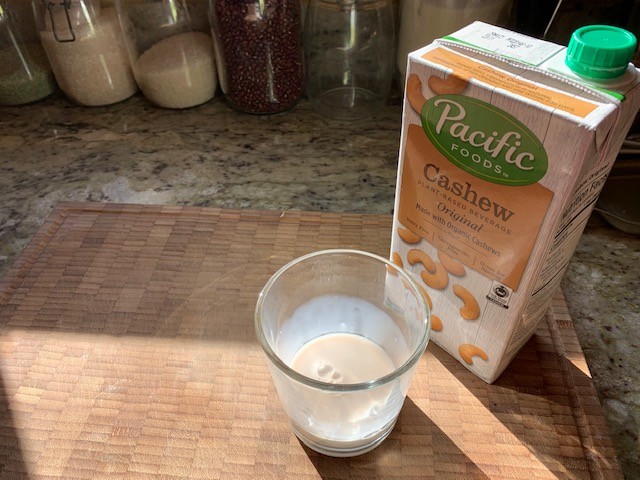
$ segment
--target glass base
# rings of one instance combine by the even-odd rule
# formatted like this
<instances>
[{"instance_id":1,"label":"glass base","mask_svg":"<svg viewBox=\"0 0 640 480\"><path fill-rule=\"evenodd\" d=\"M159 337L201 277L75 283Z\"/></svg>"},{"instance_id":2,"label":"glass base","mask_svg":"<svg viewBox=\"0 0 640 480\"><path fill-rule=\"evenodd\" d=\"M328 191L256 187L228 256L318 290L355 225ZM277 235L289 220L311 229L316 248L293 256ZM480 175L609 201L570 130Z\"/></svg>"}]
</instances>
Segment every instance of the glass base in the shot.
<instances>
[{"instance_id":1,"label":"glass base","mask_svg":"<svg viewBox=\"0 0 640 480\"><path fill-rule=\"evenodd\" d=\"M340 87L323 92L316 96L311 96L310 100L313 108L316 112L328 118L345 120L368 117L376 113L381 108L385 101L386 97L382 97L366 89L355 87Z\"/></svg>"},{"instance_id":2,"label":"glass base","mask_svg":"<svg viewBox=\"0 0 640 480\"><path fill-rule=\"evenodd\" d=\"M389 435L396 424L397 417L373 435L359 440L340 441L323 439L311 434L296 424L292 422L292 430L301 442L311 449L321 454L333 457L353 457L367 453L379 446Z\"/></svg>"}]
</instances>

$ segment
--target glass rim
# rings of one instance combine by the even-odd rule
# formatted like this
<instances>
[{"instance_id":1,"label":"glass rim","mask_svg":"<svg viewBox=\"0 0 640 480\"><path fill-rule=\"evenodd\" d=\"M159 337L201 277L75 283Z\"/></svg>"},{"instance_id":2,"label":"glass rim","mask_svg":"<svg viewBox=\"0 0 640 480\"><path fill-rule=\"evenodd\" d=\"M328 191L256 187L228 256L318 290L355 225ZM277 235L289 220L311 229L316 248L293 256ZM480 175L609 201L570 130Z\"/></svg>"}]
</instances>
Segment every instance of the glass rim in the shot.
<instances>
[{"instance_id":1,"label":"glass rim","mask_svg":"<svg viewBox=\"0 0 640 480\"><path fill-rule=\"evenodd\" d=\"M269 360L282 372L289 377L307 386L324 390L338 392L344 392L368 390L388 384L405 373L415 365L426 349L430 337L431 311L421 289L409 273L389 260L369 252L353 249L327 249L309 253L290 261L278 269L270 278L260 292L254 313L254 325L259 344ZM423 319L425 328L419 343L410 356L405 362L390 373L378 378L364 382L336 384L310 378L296 371L283 362L271 347L267 340L261 325L262 312L265 296L281 276L293 266L314 257L338 254L336 255L350 254L370 258L383 263L388 267L391 267L409 284L427 316Z\"/></svg>"}]
</instances>

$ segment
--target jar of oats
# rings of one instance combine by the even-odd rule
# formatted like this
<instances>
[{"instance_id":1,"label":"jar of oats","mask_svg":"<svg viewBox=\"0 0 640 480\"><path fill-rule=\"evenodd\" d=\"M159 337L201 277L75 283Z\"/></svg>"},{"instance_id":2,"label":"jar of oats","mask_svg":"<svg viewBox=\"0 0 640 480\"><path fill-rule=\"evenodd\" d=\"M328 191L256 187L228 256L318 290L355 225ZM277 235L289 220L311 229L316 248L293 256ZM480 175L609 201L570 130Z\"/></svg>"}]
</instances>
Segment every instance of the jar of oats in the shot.
<instances>
[{"instance_id":1,"label":"jar of oats","mask_svg":"<svg viewBox=\"0 0 640 480\"><path fill-rule=\"evenodd\" d=\"M238 110L256 114L269 114L284 111L294 106L303 94L303 59L301 33L301 0L218 0L210 3L209 10L219 79L222 91L228 102Z\"/></svg>"}]
</instances>

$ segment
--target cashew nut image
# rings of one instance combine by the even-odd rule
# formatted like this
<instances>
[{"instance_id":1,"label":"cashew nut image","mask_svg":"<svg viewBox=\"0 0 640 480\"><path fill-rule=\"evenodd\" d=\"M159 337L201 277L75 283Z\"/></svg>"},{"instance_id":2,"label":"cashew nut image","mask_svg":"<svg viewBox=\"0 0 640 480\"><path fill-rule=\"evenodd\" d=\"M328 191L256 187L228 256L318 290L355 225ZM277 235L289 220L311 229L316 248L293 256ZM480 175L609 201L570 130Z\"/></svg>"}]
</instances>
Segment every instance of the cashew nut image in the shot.
<instances>
[{"instance_id":1,"label":"cashew nut image","mask_svg":"<svg viewBox=\"0 0 640 480\"><path fill-rule=\"evenodd\" d=\"M439 317L435 315L431 315L431 329L434 331L441 331L443 327L442 321Z\"/></svg>"},{"instance_id":2,"label":"cashew nut image","mask_svg":"<svg viewBox=\"0 0 640 480\"><path fill-rule=\"evenodd\" d=\"M460 357L469 365L473 365L473 358L471 357L477 356L486 361L488 360L487 354L480 348L472 344L461 344L458 349Z\"/></svg>"},{"instance_id":3,"label":"cashew nut image","mask_svg":"<svg viewBox=\"0 0 640 480\"><path fill-rule=\"evenodd\" d=\"M453 290L456 296L457 296L462 300L464 304L460 311L462 317L467 320L474 320L478 318L480 314L480 308L478 303L474 296L465 288L459 285L454 285Z\"/></svg>"},{"instance_id":4,"label":"cashew nut image","mask_svg":"<svg viewBox=\"0 0 640 480\"><path fill-rule=\"evenodd\" d=\"M416 112L420 114L423 106L426 100L422 93L422 84L419 76L415 74L411 74L407 80L406 88L405 92L410 105Z\"/></svg>"},{"instance_id":5,"label":"cashew nut image","mask_svg":"<svg viewBox=\"0 0 640 480\"><path fill-rule=\"evenodd\" d=\"M420 290L427 303L430 310L433 308L433 304L430 296L424 287L418 283L416 283ZM405 287L405 288L410 289L410 287L409 283L404 280L403 279L403 283ZM397 272L393 272L396 274L397 276Z\"/></svg>"},{"instance_id":6,"label":"cashew nut image","mask_svg":"<svg viewBox=\"0 0 640 480\"><path fill-rule=\"evenodd\" d=\"M392 257L392 262L396 265L401 268L404 268L403 262L401 256L398 252L393 252Z\"/></svg>"},{"instance_id":7,"label":"cashew nut image","mask_svg":"<svg viewBox=\"0 0 640 480\"><path fill-rule=\"evenodd\" d=\"M446 270L453 275L461 277L465 275L466 273L465 269L463 264L456 260L451 257L447 254L442 251L438 251L438 257L440 261Z\"/></svg>"},{"instance_id":8,"label":"cashew nut image","mask_svg":"<svg viewBox=\"0 0 640 480\"><path fill-rule=\"evenodd\" d=\"M426 300L430 310L433 308L433 304L430 296L424 287L422 287L422 285L417 284Z\"/></svg>"},{"instance_id":9,"label":"cashew nut image","mask_svg":"<svg viewBox=\"0 0 640 480\"><path fill-rule=\"evenodd\" d=\"M436 268L435 263L429 255L421 250L417 249L411 249L407 254L407 261L411 266L417 263L421 263L428 272L432 273L436 273Z\"/></svg>"},{"instance_id":10,"label":"cashew nut image","mask_svg":"<svg viewBox=\"0 0 640 480\"><path fill-rule=\"evenodd\" d=\"M460 94L464 90L468 83L468 81L451 73L445 80L437 76L430 76L427 83L430 89L437 95L448 94Z\"/></svg>"},{"instance_id":11,"label":"cashew nut image","mask_svg":"<svg viewBox=\"0 0 640 480\"><path fill-rule=\"evenodd\" d=\"M421 237L410 230L406 228L397 227L397 232L400 238L406 243L411 244L415 244L420 242Z\"/></svg>"},{"instance_id":12,"label":"cashew nut image","mask_svg":"<svg viewBox=\"0 0 640 480\"><path fill-rule=\"evenodd\" d=\"M425 270L420 273L422 279L426 285L432 288L440 290L444 289L448 284L448 273L440 263L436 261L435 266L435 273L432 273Z\"/></svg>"}]
</instances>

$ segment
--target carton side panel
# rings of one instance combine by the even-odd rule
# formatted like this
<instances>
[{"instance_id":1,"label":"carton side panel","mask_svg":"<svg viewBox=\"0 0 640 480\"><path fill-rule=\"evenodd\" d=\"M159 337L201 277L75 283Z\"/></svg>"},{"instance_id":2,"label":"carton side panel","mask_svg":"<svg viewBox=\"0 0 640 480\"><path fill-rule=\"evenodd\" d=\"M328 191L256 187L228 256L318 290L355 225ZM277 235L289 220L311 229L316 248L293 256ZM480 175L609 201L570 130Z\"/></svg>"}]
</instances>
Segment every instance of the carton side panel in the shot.
<instances>
[{"instance_id":1,"label":"carton side panel","mask_svg":"<svg viewBox=\"0 0 640 480\"><path fill-rule=\"evenodd\" d=\"M441 46L434 45L410 56L408 75L417 75L421 81L417 83L408 77L402 127L391 250L429 295L434 317L432 339L487 383L495 380L536 328L570 258L584 226L582 216L574 221L578 237L558 238L559 227L566 223L567 207L572 205L585 209L582 199L576 199L577 186L593 173L592 164L606 172L616 154L609 153L605 162L605 148L618 148L635 114L627 112L620 118L623 130L609 137L609 131L616 127L617 113L615 105L589 107L588 103L575 103L586 114L580 117L485 83L425 60L421 56ZM497 182L483 177L477 166L492 170L495 151L511 149L509 155L517 155L521 137L517 132L534 137L546 154L548 162L546 173L536 183L514 183L506 176ZM462 167L446 148L451 148L476 163L476 167ZM479 116L471 126L464 115L474 109L487 110L486 122ZM453 143L441 143L437 136L446 127ZM473 158L464 142L485 150ZM515 132L503 133L501 122L515 125ZM440 114L435 101L449 109L448 113ZM516 156L504 156L510 163L516 163ZM421 111L429 120L422 124ZM535 87L526 87L526 92L535 92ZM478 138L487 142L475 146Z\"/></svg>"}]
</instances>

